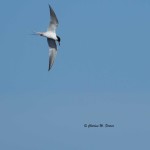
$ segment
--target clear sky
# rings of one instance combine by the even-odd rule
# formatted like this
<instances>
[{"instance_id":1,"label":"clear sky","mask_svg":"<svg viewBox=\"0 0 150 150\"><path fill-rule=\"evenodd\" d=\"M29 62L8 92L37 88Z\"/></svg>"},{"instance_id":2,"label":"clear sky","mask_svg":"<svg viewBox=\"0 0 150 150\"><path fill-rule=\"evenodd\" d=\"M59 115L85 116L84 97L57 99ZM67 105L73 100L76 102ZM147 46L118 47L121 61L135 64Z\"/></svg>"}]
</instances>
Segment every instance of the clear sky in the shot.
<instances>
[{"instance_id":1,"label":"clear sky","mask_svg":"<svg viewBox=\"0 0 150 150\"><path fill-rule=\"evenodd\" d=\"M34 0L29 0L11 1L1 0L0 5L0 91L0 150L80 150L78 149L87 150L111 150L133 150L150 149L149 141L150 137L150 74L150 0L67 0L63 1L45 0L40 1ZM48 3L52 6L55 11L60 23L57 33L61 38L61 42L56 59L51 71L48 73L48 45L46 39L41 37L32 36L33 31L45 31L49 23L49 12ZM96 127L86 128L83 124L113 124L114 128Z\"/></svg>"}]
</instances>

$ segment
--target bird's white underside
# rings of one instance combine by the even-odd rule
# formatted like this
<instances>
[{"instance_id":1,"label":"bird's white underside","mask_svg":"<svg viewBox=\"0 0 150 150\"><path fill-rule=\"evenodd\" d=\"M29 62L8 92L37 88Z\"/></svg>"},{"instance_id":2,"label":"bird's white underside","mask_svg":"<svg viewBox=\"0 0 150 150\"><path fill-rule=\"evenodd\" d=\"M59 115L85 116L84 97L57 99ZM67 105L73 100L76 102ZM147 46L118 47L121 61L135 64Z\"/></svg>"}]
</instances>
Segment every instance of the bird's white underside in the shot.
<instances>
[{"instance_id":1,"label":"bird's white underside","mask_svg":"<svg viewBox=\"0 0 150 150\"><path fill-rule=\"evenodd\" d=\"M57 38L56 33L49 31L45 32L44 31L43 36L45 36L47 38L54 39L56 42Z\"/></svg>"}]
</instances>

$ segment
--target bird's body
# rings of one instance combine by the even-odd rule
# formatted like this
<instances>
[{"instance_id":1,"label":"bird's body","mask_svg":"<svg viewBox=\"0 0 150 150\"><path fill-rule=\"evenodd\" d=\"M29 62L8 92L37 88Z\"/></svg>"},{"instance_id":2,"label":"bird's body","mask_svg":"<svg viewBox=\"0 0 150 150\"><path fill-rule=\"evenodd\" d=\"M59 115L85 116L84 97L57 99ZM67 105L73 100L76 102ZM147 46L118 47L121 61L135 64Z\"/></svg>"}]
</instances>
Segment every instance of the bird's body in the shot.
<instances>
[{"instance_id":1,"label":"bird's body","mask_svg":"<svg viewBox=\"0 0 150 150\"><path fill-rule=\"evenodd\" d=\"M47 31L45 32L37 32L34 34L42 36L47 38L47 40L49 48L49 65L48 70L50 70L54 62L55 57L57 53L57 46L56 42L58 42L60 46L60 37L56 35L56 31L58 24L58 20L53 9L52 9L50 5L49 4L50 14L51 20Z\"/></svg>"},{"instance_id":2,"label":"bird's body","mask_svg":"<svg viewBox=\"0 0 150 150\"><path fill-rule=\"evenodd\" d=\"M37 34L44 37L52 39L56 41L58 40L56 33L49 31L45 31L47 32L36 32L36 34Z\"/></svg>"}]
</instances>

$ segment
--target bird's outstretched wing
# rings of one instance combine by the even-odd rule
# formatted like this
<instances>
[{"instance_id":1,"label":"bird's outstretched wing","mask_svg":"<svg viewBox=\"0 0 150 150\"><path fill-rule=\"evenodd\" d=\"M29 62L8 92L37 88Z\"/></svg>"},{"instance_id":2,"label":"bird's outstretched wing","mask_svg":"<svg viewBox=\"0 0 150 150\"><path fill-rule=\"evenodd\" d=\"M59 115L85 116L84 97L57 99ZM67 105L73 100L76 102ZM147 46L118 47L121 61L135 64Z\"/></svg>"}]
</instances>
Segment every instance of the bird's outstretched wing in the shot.
<instances>
[{"instance_id":1,"label":"bird's outstretched wing","mask_svg":"<svg viewBox=\"0 0 150 150\"><path fill-rule=\"evenodd\" d=\"M50 23L48 29L49 30L47 31L56 32L56 28L57 29L59 23L55 13L51 6L49 4L50 14L50 20L51 18Z\"/></svg>"},{"instance_id":2,"label":"bird's outstretched wing","mask_svg":"<svg viewBox=\"0 0 150 150\"><path fill-rule=\"evenodd\" d=\"M50 70L54 62L55 57L57 53L57 46L55 40L47 38L47 40L49 47L49 65L48 72Z\"/></svg>"}]
</instances>

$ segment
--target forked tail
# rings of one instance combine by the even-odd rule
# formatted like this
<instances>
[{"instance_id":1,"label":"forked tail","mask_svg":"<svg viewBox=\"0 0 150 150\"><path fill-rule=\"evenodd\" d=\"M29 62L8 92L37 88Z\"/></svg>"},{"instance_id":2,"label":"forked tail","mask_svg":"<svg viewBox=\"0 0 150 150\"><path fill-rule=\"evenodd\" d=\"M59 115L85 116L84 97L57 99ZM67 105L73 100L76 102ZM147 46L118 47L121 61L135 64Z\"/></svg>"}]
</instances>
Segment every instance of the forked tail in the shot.
<instances>
[{"instance_id":1,"label":"forked tail","mask_svg":"<svg viewBox=\"0 0 150 150\"><path fill-rule=\"evenodd\" d=\"M43 36L43 33L41 32L33 32L32 35L38 35Z\"/></svg>"}]
</instances>

